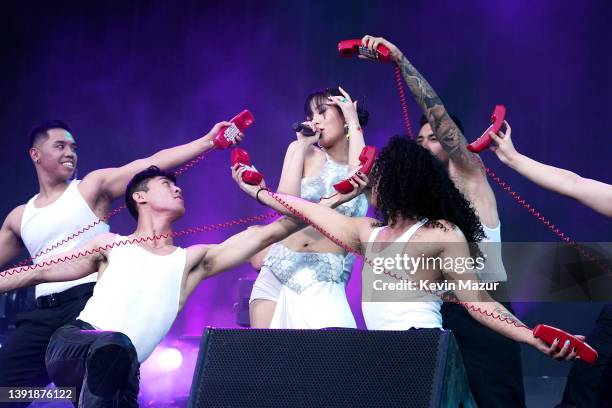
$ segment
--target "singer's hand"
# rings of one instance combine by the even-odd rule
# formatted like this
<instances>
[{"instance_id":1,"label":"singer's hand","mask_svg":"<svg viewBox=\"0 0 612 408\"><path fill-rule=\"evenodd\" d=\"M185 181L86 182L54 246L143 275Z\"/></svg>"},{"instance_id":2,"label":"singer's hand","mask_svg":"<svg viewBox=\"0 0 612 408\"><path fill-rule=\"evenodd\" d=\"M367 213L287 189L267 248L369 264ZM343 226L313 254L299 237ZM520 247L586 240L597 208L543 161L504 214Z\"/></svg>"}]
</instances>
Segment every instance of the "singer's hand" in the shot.
<instances>
[{"instance_id":1,"label":"singer's hand","mask_svg":"<svg viewBox=\"0 0 612 408\"><path fill-rule=\"evenodd\" d=\"M315 134L311 136L305 136L301 131L296 133L297 142L304 147L316 144L320 137L320 132L316 130L316 128L311 121L306 121L301 124L306 126L315 132Z\"/></svg>"}]
</instances>

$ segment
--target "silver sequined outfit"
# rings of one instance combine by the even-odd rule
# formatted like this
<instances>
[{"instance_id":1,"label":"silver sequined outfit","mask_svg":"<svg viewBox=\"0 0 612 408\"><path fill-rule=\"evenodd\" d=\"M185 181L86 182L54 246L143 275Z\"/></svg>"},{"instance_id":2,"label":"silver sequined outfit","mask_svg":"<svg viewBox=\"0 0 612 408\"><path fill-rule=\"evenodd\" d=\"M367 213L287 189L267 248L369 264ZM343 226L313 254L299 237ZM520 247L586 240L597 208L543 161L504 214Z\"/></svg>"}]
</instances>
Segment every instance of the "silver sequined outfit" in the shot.
<instances>
[{"instance_id":1,"label":"silver sequined outfit","mask_svg":"<svg viewBox=\"0 0 612 408\"><path fill-rule=\"evenodd\" d=\"M332 282L346 285L349 279L355 258L353 254L298 252L291 250L281 243L276 243L271 248L264 260L264 265L270 269L281 283L297 293L301 293L312 284L318 282ZM343 165L333 162L326 154L326 160L320 174L314 177L302 178L300 196L308 201L318 202L322 197L326 197L335 193L334 184L347 177L350 173L348 165ZM337 207L336 210L345 215L353 217L363 216L367 213L368 203L366 197L362 194L352 200Z\"/></svg>"}]
</instances>

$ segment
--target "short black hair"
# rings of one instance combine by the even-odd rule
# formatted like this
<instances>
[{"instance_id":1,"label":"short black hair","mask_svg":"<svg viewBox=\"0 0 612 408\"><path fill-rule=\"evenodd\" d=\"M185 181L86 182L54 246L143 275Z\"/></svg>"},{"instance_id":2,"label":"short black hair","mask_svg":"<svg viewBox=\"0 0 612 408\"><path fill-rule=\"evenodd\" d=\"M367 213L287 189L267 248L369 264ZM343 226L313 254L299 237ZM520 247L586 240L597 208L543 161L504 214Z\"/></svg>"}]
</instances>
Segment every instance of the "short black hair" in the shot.
<instances>
[{"instance_id":1,"label":"short black hair","mask_svg":"<svg viewBox=\"0 0 612 408\"><path fill-rule=\"evenodd\" d=\"M313 116L313 105L317 108L321 106L327 106L329 96L344 96L336 86L319 90L312 93L307 97L304 106L304 112L307 118L311 119ZM368 124L369 118L369 112L358 103L357 109L357 113L360 126L364 127ZM341 110L336 106L341 116L343 116Z\"/></svg>"},{"instance_id":2,"label":"short black hair","mask_svg":"<svg viewBox=\"0 0 612 408\"><path fill-rule=\"evenodd\" d=\"M455 123L461 132L464 134L464 128L462 123L460 119L452 114L448 114ZM420 119L420 127L422 127L429 122L425 116L426 115L422 115Z\"/></svg>"},{"instance_id":3,"label":"short black hair","mask_svg":"<svg viewBox=\"0 0 612 408\"><path fill-rule=\"evenodd\" d=\"M33 126L29 133L30 149L36 143L40 140L47 139L49 136L47 132L52 129L63 129L71 133L71 128L66 122L59 120L49 120L40 123Z\"/></svg>"},{"instance_id":4,"label":"short black hair","mask_svg":"<svg viewBox=\"0 0 612 408\"><path fill-rule=\"evenodd\" d=\"M134 200L132 196L134 192L144 191L148 191L148 181L154 178L159 177L167 178L176 184L176 176L172 173L164 171L156 166L151 166L146 169L136 174L128 183L125 194L125 199L126 205L131 215L138 221L138 210L136 201Z\"/></svg>"}]
</instances>

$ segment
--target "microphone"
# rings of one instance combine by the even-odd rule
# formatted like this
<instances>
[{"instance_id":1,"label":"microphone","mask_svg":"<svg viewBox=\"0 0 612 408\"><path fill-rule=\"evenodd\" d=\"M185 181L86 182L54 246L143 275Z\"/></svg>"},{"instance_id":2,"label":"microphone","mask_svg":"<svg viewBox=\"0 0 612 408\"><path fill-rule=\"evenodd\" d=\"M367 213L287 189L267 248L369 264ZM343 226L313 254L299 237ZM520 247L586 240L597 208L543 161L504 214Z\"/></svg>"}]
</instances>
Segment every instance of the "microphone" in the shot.
<instances>
[{"instance_id":1,"label":"microphone","mask_svg":"<svg viewBox=\"0 0 612 408\"><path fill-rule=\"evenodd\" d=\"M301 133L305 136L313 136L317 133L316 132L308 126L303 124L299 122L295 122L294 124L293 122L292 129L296 132Z\"/></svg>"}]
</instances>

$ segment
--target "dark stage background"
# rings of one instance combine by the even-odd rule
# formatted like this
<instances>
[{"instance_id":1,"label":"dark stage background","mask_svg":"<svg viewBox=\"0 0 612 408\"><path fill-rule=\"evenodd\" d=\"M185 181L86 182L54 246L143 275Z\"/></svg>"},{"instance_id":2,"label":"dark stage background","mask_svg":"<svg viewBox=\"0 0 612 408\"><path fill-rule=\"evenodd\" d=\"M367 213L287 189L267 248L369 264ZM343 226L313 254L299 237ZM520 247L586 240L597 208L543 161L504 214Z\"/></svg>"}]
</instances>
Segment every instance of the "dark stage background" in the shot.
<instances>
[{"instance_id":1,"label":"dark stage background","mask_svg":"<svg viewBox=\"0 0 612 408\"><path fill-rule=\"evenodd\" d=\"M364 102L372 117L366 131L367 143L382 147L391 135L404 132L392 67L358 60L346 60L336 57L336 42L365 34L382 35L398 45L435 88L450 110L463 120L469 140L477 137L488 124L488 117L495 103L506 104L517 150L532 157L610 183L612 90L609 78L612 68L608 44L611 32L612 9L606 1L579 2L537 1L358 1L344 2L264 1L226 2L170 1L96 2L11 2L1 5L0 128L2 133L0 214L4 215L37 192L37 180L27 153L27 132L34 122L57 117L70 122L79 146L79 176L101 167L117 166L205 134L215 122L229 118L247 106L257 119L243 144L272 187L277 185L286 146L295 138L288 125L303 117L302 105L307 94L317 88L340 85ZM241 193L230 177L228 152L214 152L180 179L186 199L187 213L176 229L209 224L264 212L261 206ZM486 163L564 231L578 241L609 241L612 222L572 201L537 188L501 164L492 153L482 153ZM237 279L256 276L246 265L203 283L174 325L165 345L184 335L199 335L205 326L234 326ZM587 332L597 314L598 304L515 305L528 325L545 322L576 332ZM495 186L505 241L555 241L557 237ZM525 350L526 375L563 375L568 366L548 361L531 350ZM224 230L216 233L189 236L177 242L181 245L220 241L238 230ZM349 287L350 301L359 320L360 276L357 268ZM111 220L113 231L128 234L134 225L126 212ZM410 99L411 115L415 128L421 113Z\"/></svg>"}]
</instances>

